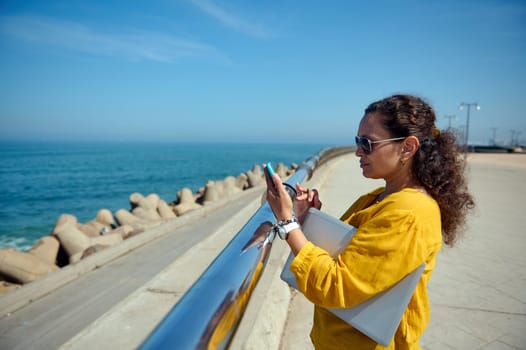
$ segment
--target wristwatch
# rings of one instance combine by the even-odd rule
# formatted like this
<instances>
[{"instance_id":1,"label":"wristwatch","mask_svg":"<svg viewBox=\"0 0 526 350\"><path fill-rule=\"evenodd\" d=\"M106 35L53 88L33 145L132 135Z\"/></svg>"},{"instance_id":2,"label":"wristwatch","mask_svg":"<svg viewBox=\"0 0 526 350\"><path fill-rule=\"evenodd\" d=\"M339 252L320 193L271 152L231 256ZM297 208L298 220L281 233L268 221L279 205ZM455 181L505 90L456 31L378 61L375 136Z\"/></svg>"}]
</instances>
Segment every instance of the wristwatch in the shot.
<instances>
[{"instance_id":1,"label":"wristwatch","mask_svg":"<svg viewBox=\"0 0 526 350\"><path fill-rule=\"evenodd\" d=\"M289 234L292 230L300 228L300 226L297 218L293 218L288 220L280 221L274 226L274 230L277 235L283 240L287 240Z\"/></svg>"}]
</instances>

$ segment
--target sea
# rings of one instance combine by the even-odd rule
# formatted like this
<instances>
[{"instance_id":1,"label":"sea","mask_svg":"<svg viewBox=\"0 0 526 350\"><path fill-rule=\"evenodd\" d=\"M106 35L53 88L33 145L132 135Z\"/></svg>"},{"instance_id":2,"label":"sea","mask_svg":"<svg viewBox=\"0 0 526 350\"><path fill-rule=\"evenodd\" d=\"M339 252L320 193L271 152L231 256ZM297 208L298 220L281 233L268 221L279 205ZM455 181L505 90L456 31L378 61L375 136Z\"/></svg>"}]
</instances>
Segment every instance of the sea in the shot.
<instances>
[{"instance_id":1,"label":"sea","mask_svg":"<svg viewBox=\"0 0 526 350\"><path fill-rule=\"evenodd\" d=\"M114 213L121 208L130 210L129 196L136 191L145 195L155 193L169 203L177 199L177 192L186 187L195 192L210 180L222 180L228 176L236 176L269 161L276 165L281 162L289 167L293 162L298 164L331 145L317 144L263 144L241 143L157 143L135 142L100 142L96 143L78 142L5 142L0 142L0 248L10 247L25 251L32 247L38 239L49 234L61 214L72 214L82 223L93 220L100 209L107 208Z\"/></svg>"}]
</instances>

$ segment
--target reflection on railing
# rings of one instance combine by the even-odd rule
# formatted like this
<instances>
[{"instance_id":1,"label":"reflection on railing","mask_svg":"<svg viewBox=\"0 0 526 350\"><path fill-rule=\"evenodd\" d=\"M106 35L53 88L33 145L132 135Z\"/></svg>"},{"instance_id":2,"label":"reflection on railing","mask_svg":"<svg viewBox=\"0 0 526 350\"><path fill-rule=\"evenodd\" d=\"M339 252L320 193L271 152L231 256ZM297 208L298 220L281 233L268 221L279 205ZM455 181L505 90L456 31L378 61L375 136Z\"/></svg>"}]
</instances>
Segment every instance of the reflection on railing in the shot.
<instances>
[{"instance_id":1,"label":"reflection on railing","mask_svg":"<svg viewBox=\"0 0 526 350\"><path fill-rule=\"evenodd\" d=\"M223 349L227 348L238 326L251 295L264 269L271 249L273 236L267 234L275 221L273 214L268 204L264 203L181 299L141 345L141 349L163 349L167 348L188 349ZM316 167L333 158L354 151L349 147L335 147L326 149L302 163L295 173L285 182L290 185L300 183L311 177Z\"/></svg>"}]
</instances>

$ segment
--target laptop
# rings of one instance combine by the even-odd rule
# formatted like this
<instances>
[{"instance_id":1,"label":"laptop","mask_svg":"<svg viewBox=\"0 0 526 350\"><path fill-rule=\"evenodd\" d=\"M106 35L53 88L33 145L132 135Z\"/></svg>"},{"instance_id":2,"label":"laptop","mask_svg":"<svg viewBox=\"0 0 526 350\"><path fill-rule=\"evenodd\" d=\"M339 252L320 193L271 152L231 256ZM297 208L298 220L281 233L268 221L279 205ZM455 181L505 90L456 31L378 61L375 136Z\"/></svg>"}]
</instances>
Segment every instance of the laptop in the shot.
<instances>
[{"instance_id":1,"label":"laptop","mask_svg":"<svg viewBox=\"0 0 526 350\"><path fill-rule=\"evenodd\" d=\"M378 343L387 346L391 343L402 316L406 309L425 267L425 262L416 269L390 288L351 308L327 309L364 334ZM301 229L312 243L326 250L331 256L335 257L342 252L355 233L357 229L333 217L316 209L310 208ZM291 286L298 290L295 277L290 270L290 266L294 257L291 252L287 260L280 277Z\"/></svg>"}]
</instances>

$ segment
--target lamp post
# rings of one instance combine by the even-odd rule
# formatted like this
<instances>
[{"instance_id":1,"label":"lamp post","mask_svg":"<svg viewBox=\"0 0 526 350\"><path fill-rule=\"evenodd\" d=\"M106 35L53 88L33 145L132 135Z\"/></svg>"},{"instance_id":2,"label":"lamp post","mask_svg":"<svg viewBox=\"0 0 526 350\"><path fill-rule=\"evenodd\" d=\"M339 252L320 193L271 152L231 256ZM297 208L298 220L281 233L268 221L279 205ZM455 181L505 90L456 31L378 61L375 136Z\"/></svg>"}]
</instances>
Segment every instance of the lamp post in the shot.
<instances>
[{"instance_id":1,"label":"lamp post","mask_svg":"<svg viewBox=\"0 0 526 350\"><path fill-rule=\"evenodd\" d=\"M491 146L496 146L496 133L497 129L496 127L493 127L489 129L492 131L492 137L491 142L492 142Z\"/></svg>"},{"instance_id":2,"label":"lamp post","mask_svg":"<svg viewBox=\"0 0 526 350\"><path fill-rule=\"evenodd\" d=\"M519 146L519 137L521 133L520 131L514 130L510 130L511 132L511 137L510 146L514 147L515 146Z\"/></svg>"},{"instance_id":3,"label":"lamp post","mask_svg":"<svg viewBox=\"0 0 526 350\"><path fill-rule=\"evenodd\" d=\"M466 150L467 152L469 147L468 143L469 139L468 140L469 134L469 129L470 111L471 107L473 107L477 110L481 110L479 104L475 102L473 103L468 103L462 102L459 107L459 110L463 110L464 107L467 107L467 118L465 134L465 142Z\"/></svg>"}]
</instances>

